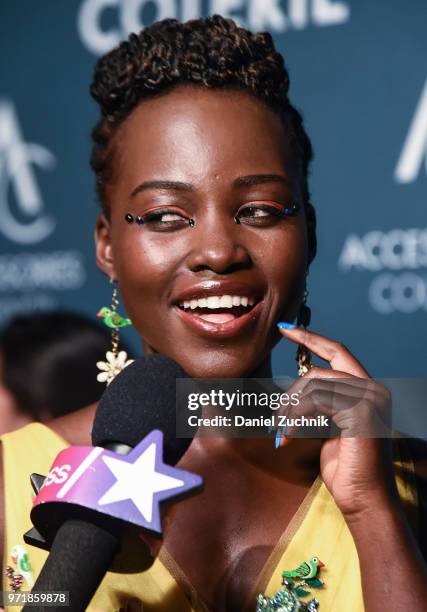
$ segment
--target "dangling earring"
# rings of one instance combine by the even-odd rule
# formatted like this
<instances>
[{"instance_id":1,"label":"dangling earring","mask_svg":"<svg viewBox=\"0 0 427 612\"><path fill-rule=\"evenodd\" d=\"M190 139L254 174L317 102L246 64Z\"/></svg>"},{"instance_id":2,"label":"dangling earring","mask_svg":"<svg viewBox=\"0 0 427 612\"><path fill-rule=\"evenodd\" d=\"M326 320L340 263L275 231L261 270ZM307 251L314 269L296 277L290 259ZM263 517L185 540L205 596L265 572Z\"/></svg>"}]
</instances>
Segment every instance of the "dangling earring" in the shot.
<instances>
[{"instance_id":1,"label":"dangling earring","mask_svg":"<svg viewBox=\"0 0 427 612\"><path fill-rule=\"evenodd\" d=\"M97 314L98 317L102 318L103 322L111 331L111 350L106 352L106 361L99 361L96 365L101 372L97 375L98 382L105 382L108 386L116 376L127 366L131 364L133 360L128 358L126 351L119 351L119 329L132 324L131 320L120 315L117 311L119 303L117 284L111 279L109 280L113 286L111 307L102 307Z\"/></svg>"},{"instance_id":2,"label":"dangling earring","mask_svg":"<svg viewBox=\"0 0 427 612\"><path fill-rule=\"evenodd\" d=\"M312 366L311 359L311 351L303 345L299 345L296 354L296 359L298 366L298 376L302 376L307 373ZM311 317L311 310L307 303L308 291L305 287L303 301L300 307L297 318L297 326L306 328L310 325Z\"/></svg>"}]
</instances>

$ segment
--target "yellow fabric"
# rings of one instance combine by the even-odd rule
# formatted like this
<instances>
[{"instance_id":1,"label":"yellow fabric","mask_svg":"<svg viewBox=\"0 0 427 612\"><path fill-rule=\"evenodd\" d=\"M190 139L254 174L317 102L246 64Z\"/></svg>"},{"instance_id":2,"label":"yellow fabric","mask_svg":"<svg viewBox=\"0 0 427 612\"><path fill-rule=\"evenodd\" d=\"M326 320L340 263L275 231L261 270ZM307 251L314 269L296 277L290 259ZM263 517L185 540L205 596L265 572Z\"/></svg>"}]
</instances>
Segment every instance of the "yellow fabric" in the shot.
<instances>
[{"instance_id":1,"label":"yellow fabric","mask_svg":"<svg viewBox=\"0 0 427 612\"><path fill-rule=\"evenodd\" d=\"M364 612L358 558L354 543L343 517L321 479L317 478L301 506L292 520L269 558L247 603L247 610L255 610L255 598L259 591L271 596L280 588L282 570L295 568L304 560L316 555L326 564L320 574L326 584L325 588L313 590L313 595L320 601L320 612L343 610L347 612ZM30 528L29 512L31 505L31 489L28 476L32 472L47 473L54 458L67 444L52 431L41 424L32 424L20 430L2 437L5 483L6 541L3 567L11 562L9 558L11 548L22 541L22 534ZM88 608L90 612L117 612L130 596L142 599L144 612L205 612L207 609L180 569L163 549L150 570L144 573L131 575L107 574ZM412 461L401 454L405 444L394 440L396 475L399 492L410 520L416 522L418 502ZM27 546L34 576L38 575L48 553ZM8 588L6 579L2 588Z\"/></svg>"}]
</instances>

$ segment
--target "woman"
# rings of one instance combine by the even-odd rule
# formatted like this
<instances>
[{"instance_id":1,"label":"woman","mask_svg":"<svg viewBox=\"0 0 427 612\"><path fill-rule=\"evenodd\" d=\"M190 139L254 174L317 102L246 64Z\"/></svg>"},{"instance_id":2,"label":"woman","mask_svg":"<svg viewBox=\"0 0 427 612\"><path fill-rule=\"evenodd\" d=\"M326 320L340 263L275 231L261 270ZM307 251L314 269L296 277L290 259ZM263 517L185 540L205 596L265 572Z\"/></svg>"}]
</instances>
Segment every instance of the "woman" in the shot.
<instances>
[{"instance_id":1,"label":"woman","mask_svg":"<svg viewBox=\"0 0 427 612\"><path fill-rule=\"evenodd\" d=\"M310 203L307 176L312 151L299 114L288 101L288 74L268 34L253 34L217 16L184 24L171 20L161 21L125 42L98 62L92 92L103 113L93 133L93 163L102 210L96 226L96 253L99 268L120 286L127 311L143 340L145 353L162 353L174 359L193 377L269 377L271 350L282 336L295 345L302 345L329 363L330 368L312 367L303 380L344 379L349 392L370 375L347 349L336 342L290 324L277 327L277 322L308 322L304 295L307 272L316 250L314 209ZM321 610L376 611L393 605L395 610L418 609L427 594L427 570L400 502L394 480L390 441L345 437L333 440L293 439L276 451L271 440L197 438L179 465L203 475L207 484L203 494L177 505L158 560L133 586L122 577L107 580L94 598L92 609L119 609L120 591L140 597L146 610L255 610L257 593L274 594L281 586L281 573L317 555L325 565L321 572L326 588L315 591ZM77 416L62 418L37 433L38 470L35 453L30 471L46 471L56 452L66 444L88 443L93 408ZM399 458L399 485L400 496L416 512L413 461ZM11 466L13 454L29 433L27 428L4 440L4 462ZM207 308L207 296L242 298L237 309ZM5 465L6 525L19 503L12 504L14 486ZM382 406L387 403L387 392L376 384L372 398ZM25 532L28 510L26 506L16 525ZM11 527L7 526L6 552L12 543Z\"/></svg>"}]
</instances>

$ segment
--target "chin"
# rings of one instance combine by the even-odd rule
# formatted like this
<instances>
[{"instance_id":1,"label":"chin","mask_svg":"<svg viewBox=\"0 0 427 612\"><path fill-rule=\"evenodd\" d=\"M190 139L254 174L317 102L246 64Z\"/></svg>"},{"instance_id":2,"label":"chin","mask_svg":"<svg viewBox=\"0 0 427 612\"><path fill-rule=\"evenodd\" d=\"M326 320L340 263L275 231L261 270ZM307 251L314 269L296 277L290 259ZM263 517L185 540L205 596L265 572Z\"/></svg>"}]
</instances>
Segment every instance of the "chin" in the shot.
<instances>
[{"instance_id":1,"label":"chin","mask_svg":"<svg viewBox=\"0 0 427 612\"><path fill-rule=\"evenodd\" d=\"M247 358L243 360L241 354L230 355L225 349L216 351L207 349L202 353L190 358L189 356L171 356L171 358L178 362L181 366L188 374L192 378L218 379L243 378L250 376L260 365L260 358L252 360Z\"/></svg>"}]
</instances>

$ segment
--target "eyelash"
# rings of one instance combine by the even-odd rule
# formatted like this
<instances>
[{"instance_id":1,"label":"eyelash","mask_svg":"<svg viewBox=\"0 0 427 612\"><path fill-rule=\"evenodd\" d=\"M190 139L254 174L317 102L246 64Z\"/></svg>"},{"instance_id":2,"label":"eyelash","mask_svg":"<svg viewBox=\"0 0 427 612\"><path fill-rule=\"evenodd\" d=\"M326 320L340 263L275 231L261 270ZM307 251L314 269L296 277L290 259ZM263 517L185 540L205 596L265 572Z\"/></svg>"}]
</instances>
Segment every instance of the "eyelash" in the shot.
<instances>
[{"instance_id":1,"label":"eyelash","mask_svg":"<svg viewBox=\"0 0 427 612\"><path fill-rule=\"evenodd\" d=\"M275 221L295 216L299 209L298 205L293 204L285 206L273 203L262 203L246 205L239 209L234 218L235 222L239 224L244 223L250 225L266 226L271 224ZM181 229L181 227L194 226L195 222L181 210L169 207L163 209L161 208L148 211L143 215L139 215L135 217L128 212L125 216L125 220L131 225L134 221L139 225L148 224L160 231L166 231L170 229ZM263 211L269 214L244 216L245 211ZM162 217L168 215L179 216L180 219L161 221ZM178 225L182 226L178 228Z\"/></svg>"},{"instance_id":2,"label":"eyelash","mask_svg":"<svg viewBox=\"0 0 427 612\"><path fill-rule=\"evenodd\" d=\"M235 220L237 223L241 223L243 218L245 223L252 225L262 225L271 224L272 221L295 216L298 210L298 206L295 204L285 206L274 203L260 203L255 205L253 204L246 205L239 210L235 216ZM255 215L246 217L242 216L242 212L249 211L255 211L266 211L268 214Z\"/></svg>"},{"instance_id":3,"label":"eyelash","mask_svg":"<svg viewBox=\"0 0 427 612\"><path fill-rule=\"evenodd\" d=\"M178 223L184 226L189 225L194 225L194 221L182 211L168 207L169 208L161 209L161 208L148 211L143 215L139 215L135 217L128 212L125 216L126 221L131 224L135 221L138 225L149 224L154 226L157 225L157 228L161 230L166 230L170 228L175 229ZM161 218L166 215L172 215L179 216L180 219L166 221L161 221Z\"/></svg>"}]
</instances>

